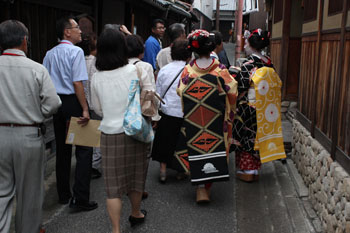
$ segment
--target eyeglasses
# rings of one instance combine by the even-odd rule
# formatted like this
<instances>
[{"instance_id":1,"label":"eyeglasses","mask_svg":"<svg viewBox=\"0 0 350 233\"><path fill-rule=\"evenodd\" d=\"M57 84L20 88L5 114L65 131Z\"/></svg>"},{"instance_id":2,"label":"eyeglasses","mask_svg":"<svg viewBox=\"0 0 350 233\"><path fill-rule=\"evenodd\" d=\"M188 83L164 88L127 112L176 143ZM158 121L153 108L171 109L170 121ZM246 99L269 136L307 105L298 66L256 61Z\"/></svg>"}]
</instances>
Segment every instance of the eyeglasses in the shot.
<instances>
[{"instance_id":1,"label":"eyeglasses","mask_svg":"<svg viewBox=\"0 0 350 233\"><path fill-rule=\"evenodd\" d=\"M76 25L78 26L66 28L67 29L80 29L79 25Z\"/></svg>"},{"instance_id":2,"label":"eyeglasses","mask_svg":"<svg viewBox=\"0 0 350 233\"><path fill-rule=\"evenodd\" d=\"M156 27L157 30L166 30L166 28L164 27Z\"/></svg>"}]
</instances>

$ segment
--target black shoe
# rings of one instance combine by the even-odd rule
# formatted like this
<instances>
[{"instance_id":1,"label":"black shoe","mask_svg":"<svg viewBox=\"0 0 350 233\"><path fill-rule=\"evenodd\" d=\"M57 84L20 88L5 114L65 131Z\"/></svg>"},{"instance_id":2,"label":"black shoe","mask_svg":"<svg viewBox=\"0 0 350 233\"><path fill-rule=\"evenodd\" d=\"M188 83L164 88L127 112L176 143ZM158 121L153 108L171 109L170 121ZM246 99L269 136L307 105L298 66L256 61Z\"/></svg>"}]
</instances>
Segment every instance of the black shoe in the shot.
<instances>
[{"instance_id":1,"label":"black shoe","mask_svg":"<svg viewBox=\"0 0 350 233\"><path fill-rule=\"evenodd\" d=\"M142 224L145 220L147 213L147 211L142 209L141 208L140 212L143 213L144 217L142 218L140 218L134 217L130 215L129 218L129 223L130 221L131 227L132 227L136 225Z\"/></svg>"},{"instance_id":2,"label":"black shoe","mask_svg":"<svg viewBox=\"0 0 350 233\"><path fill-rule=\"evenodd\" d=\"M100 171L98 169L92 168L91 175L91 179L96 179L101 177L102 175Z\"/></svg>"},{"instance_id":3,"label":"black shoe","mask_svg":"<svg viewBox=\"0 0 350 233\"><path fill-rule=\"evenodd\" d=\"M97 203L93 201L85 202L81 202L76 199L77 198L72 198L70 202L69 207L76 210L77 211L90 211L95 209L99 206L98 205Z\"/></svg>"}]
</instances>

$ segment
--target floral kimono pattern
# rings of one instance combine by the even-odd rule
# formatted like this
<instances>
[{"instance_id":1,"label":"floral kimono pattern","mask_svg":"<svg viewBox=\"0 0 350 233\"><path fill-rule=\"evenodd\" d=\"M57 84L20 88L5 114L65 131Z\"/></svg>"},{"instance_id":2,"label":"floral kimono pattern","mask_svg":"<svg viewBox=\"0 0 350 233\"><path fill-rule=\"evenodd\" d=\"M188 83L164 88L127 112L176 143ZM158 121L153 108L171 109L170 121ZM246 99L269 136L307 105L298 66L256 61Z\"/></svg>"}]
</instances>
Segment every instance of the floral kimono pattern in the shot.
<instances>
[{"instance_id":1,"label":"floral kimono pattern","mask_svg":"<svg viewBox=\"0 0 350 233\"><path fill-rule=\"evenodd\" d=\"M257 126L256 111L255 107L249 103L248 92L252 84L251 78L253 73L258 69L265 66L269 67L273 67L270 59L268 57L268 62L264 62L259 56L252 55L247 58L247 61L243 64L239 73L234 77L238 84L238 89L237 110L233 126L233 143L230 148L236 152L236 165L239 170L257 170L261 168L261 163L258 151L254 150L254 146L256 137Z\"/></svg>"}]
</instances>

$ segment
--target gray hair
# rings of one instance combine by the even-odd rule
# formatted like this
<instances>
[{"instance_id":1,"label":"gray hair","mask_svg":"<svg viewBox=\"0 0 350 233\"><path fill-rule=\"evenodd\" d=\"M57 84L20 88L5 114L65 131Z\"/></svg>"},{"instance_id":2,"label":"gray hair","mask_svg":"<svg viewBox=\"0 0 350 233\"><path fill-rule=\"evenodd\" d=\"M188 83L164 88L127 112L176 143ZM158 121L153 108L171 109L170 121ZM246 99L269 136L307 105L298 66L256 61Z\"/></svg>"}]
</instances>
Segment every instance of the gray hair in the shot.
<instances>
[{"instance_id":1,"label":"gray hair","mask_svg":"<svg viewBox=\"0 0 350 233\"><path fill-rule=\"evenodd\" d=\"M4 50L13 48L17 47L21 45L23 41L25 36L28 37L28 30L25 25L21 22L16 20L6 20L0 24L0 47Z\"/></svg>"},{"instance_id":2,"label":"gray hair","mask_svg":"<svg viewBox=\"0 0 350 233\"><path fill-rule=\"evenodd\" d=\"M120 29L121 25L119 24L105 24L103 30L110 29L111 29L115 30L120 31Z\"/></svg>"}]
</instances>

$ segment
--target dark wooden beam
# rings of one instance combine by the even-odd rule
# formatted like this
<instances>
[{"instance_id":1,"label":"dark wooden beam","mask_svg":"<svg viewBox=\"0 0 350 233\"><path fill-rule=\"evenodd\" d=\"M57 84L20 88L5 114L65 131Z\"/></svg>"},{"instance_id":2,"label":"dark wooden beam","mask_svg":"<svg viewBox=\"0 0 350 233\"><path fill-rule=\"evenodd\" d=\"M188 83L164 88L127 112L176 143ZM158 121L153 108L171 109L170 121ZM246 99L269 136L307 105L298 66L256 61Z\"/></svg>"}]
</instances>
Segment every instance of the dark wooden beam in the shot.
<instances>
[{"instance_id":1,"label":"dark wooden beam","mask_svg":"<svg viewBox=\"0 0 350 233\"><path fill-rule=\"evenodd\" d=\"M289 44L290 32L291 12L291 0L282 0L284 1L283 8L283 16L282 37L281 50L281 54L280 59L281 57L280 70L280 76L282 79L283 84L282 95L282 99L284 99L286 95L286 86L288 74L288 64Z\"/></svg>"},{"instance_id":2,"label":"dark wooden beam","mask_svg":"<svg viewBox=\"0 0 350 233\"><path fill-rule=\"evenodd\" d=\"M321 59L320 53L321 55L322 34L323 20L323 16L324 0L320 0L319 2L320 6L319 7L318 18L318 22L317 43L317 55L316 53L317 60L316 69L315 67L316 72L315 76L313 78L312 100L313 104L311 104L312 111L310 112L312 113L311 120L312 121L311 128L311 137L315 137L316 114L317 93L317 80L319 80L319 71Z\"/></svg>"},{"instance_id":3,"label":"dark wooden beam","mask_svg":"<svg viewBox=\"0 0 350 233\"><path fill-rule=\"evenodd\" d=\"M344 52L345 48L346 32L346 25L348 9L347 6L347 0L343 0L342 22L341 23L341 33L339 49L339 55L338 62L337 73L334 92L334 101L332 113L333 113L332 118L332 136L331 134L332 146L331 155L334 160L336 157L336 150L338 142L338 118L340 117L339 112L339 104L336 103L338 103L340 98L340 94L338 90L340 90L340 86L342 83L344 68L345 53Z\"/></svg>"}]
</instances>

